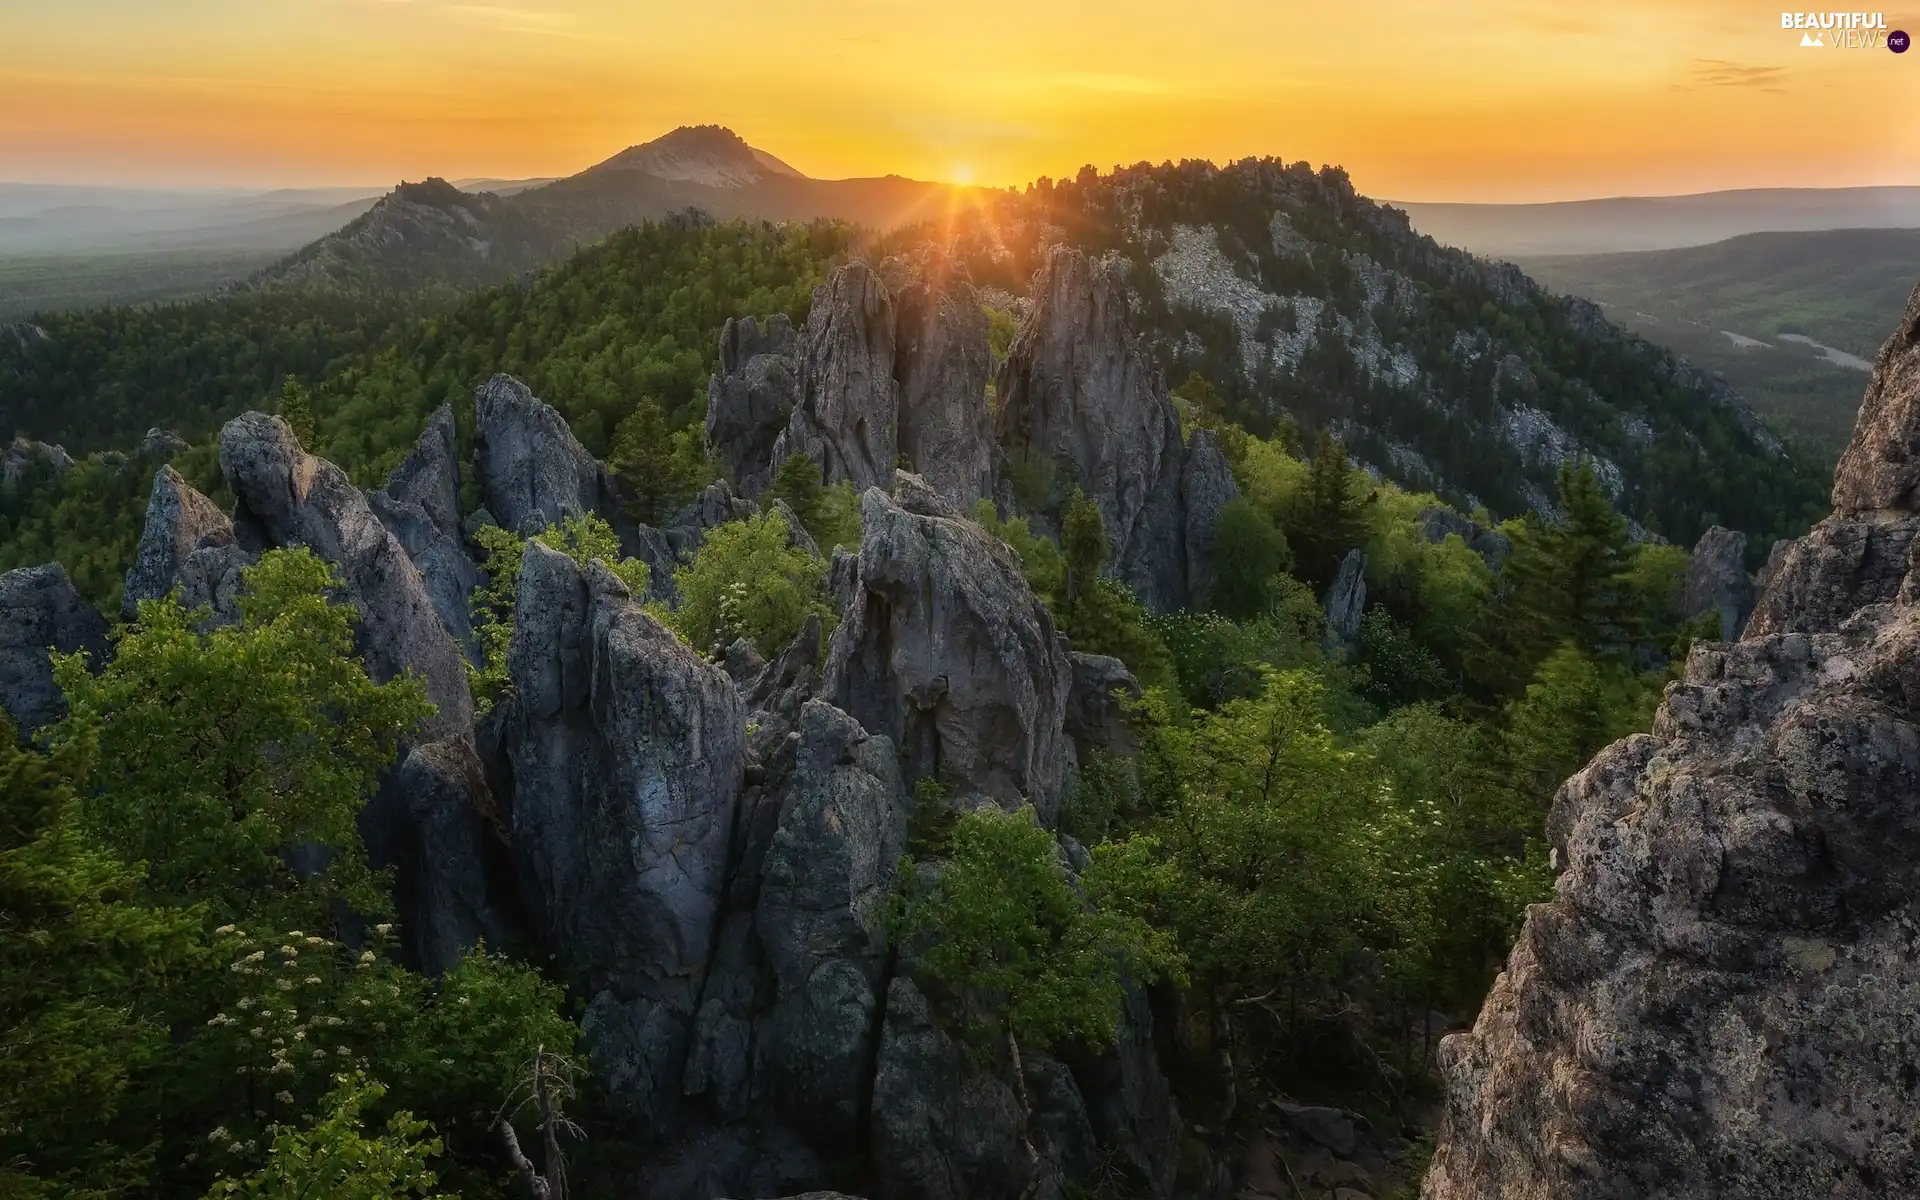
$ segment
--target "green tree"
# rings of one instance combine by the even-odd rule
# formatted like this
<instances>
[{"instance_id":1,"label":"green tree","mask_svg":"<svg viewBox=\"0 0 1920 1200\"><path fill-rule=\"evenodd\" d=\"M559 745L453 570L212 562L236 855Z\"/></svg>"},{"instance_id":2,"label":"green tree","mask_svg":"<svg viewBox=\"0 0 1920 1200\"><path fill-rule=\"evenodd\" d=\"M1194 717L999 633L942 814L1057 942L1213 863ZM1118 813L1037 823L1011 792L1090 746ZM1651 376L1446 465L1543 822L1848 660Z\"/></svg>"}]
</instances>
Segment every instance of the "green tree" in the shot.
<instances>
[{"instance_id":1,"label":"green tree","mask_svg":"<svg viewBox=\"0 0 1920 1200\"><path fill-rule=\"evenodd\" d=\"M1294 512L1287 514L1287 540L1294 547L1300 575L1318 588L1330 583L1342 558L1362 540L1364 525L1362 505L1354 493L1352 471L1344 445L1325 428L1317 436L1306 485Z\"/></svg>"},{"instance_id":2,"label":"green tree","mask_svg":"<svg viewBox=\"0 0 1920 1200\"><path fill-rule=\"evenodd\" d=\"M776 500L785 502L810 534L823 522L825 499L820 464L809 454L803 452L789 455L777 469L764 497L769 504Z\"/></svg>"},{"instance_id":3,"label":"green tree","mask_svg":"<svg viewBox=\"0 0 1920 1200\"><path fill-rule=\"evenodd\" d=\"M1614 509L1588 461L1564 465L1559 476L1560 519L1551 522L1531 512L1513 537L1513 548L1500 575L1493 601L1484 609L1475 648L1476 674L1506 696L1516 694L1538 665L1564 643L1571 642L1583 655L1622 661L1642 634L1645 602L1632 586L1636 557L1625 520Z\"/></svg>"},{"instance_id":4,"label":"green tree","mask_svg":"<svg viewBox=\"0 0 1920 1200\"><path fill-rule=\"evenodd\" d=\"M687 439L677 437L669 427L664 411L652 396L643 396L628 416L615 428L609 464L620 485L628 518L646 524L658 524L689 497L693 490L704 481L703 464L690 460L685 448Z\"/></svg>"},{"instance_id":5,"label":"green tree","mask_svg":"<svg viewBox=\"0 0 1920 1200\"><path fill-rule=\"evenodd\" d=\"M777 654L795 637L809 613L817 614L828 629L838 620L825 592L825 564L819 557L792 546L787 522L777 513L769 512L710 530L691 563L676 572L675 580L682 602L667 618L686 643L703 650L743 636L764 654Z\"/></svg>"},{"instance_id":6,"label":"green tree","mask_svg":"<svg viewBox=\"0 0 1920 1200\"><path fill-rule=\"evenodd\" d=\"M1065 585L1066 566L1058 548L1050 538L1033 533L1027 520L1019 517L1002 520L992 499L982 498L976 502L973 513L974 520L1010 546L1020 560L1027 583L1049 608L1058 608Z\"/></svg>"},{"instance_id":7,"label":"green tree","mask_svg":"<svg viewBox=\"0 0 1920 1200\"><path fill-rule=\"evenodd\" d=\"M118 629L114 656L96 676L82 654L56 658L54 672L71 711L48 735L51 744L93 747L81 799L88 826L109 846L150 866L145 892L162 903L204 903L218 916L265 912L315 926L334 919L336 901L376 913L388 903L366 865L356 820L403 737L433 711L420 681L410 677L374 685L355 654L353 607L329 602L339 577L306 549L270 551L245 572L239 624L200 632L195 618L171 598L141 603L138 623ZM325 866L304 875L290 861L290 850L308 844L331 848Z\"/></svg>"},{"instance_id":8,"label":"green tree","mask_svg":"<svg viewBox=\"0 0 1920 1200\"><path fill-rule=\"evenodd\" d=\"M1269 517L1248 499L1237 498L1224 506L1214 524L1212 558L1214 578L1210 607L1235 620L1250 620L1267 612L1275 597L1275 580L1292 566L1292 555L1285 537Z\"/></svg>"},{"instance_id":9,"label":"green tree","mask_svg":"<svg viewBox=\"0 0 1920 1200\"><path fill-rule=\"evenodd\" d=\"M1507 707L1506 742L1511 781L1517 791L1531 802L1532 813L1525 827L1537 836L1541 819L1560 784L1617 734L1615 718L1600 668L1582 649L1570 643L1562 645L1542 662L1522 696Z\"/></svg>"},{"instance_id":10,"label":"green tree","mask_svg":"<svg viewBox=\"0 0 1920 1200\"><path fill-rule=\"evenodd\" d=\"M1061 548L1066 568L1064 601L1066 610L1071 611L1081 595L1090 589L1106 562L1110 548L1101 513L1097 505L1076 485L1068 495L1061 513Z\"/></svg>"},{"instance_id":11,"label":"green tree","mask_svg":"<svg viewBox=\"0 0 1920 1200\"><path fill-rule=\"evenodd\" d=\"M288 375L283 379L278 404L278 412L288 423L304 447L312 448L317 427L310 392L294 375Z\"/></svg>"},{"instance_id":12,"label":"green tree","mask_svg":"<svg viewBox=\"0 0 1920 1200\"><path fill-rule=\"evenodd\" d=\"M0 1195L118 1195L145 1180L160 1117L149 1085L171 1049L173 1024L189 1011L181 982L215 966L200 908L136 904L144 872L96 845L83 831L70 778L82 770L91 747L69 744L50 757L17 749L13 730L0 718L0 909L6 932L0 939Z\"/></svg>"},{"instance_id":13,"label":"green tree","mask_svg":"<svg viewBox=\"0 0 1920 1200\"><path fill-rule=\"evenodd\" d=\"M436 1192L438 1181L429 1161L444 1152L439 1139L430 1135L430 1125L403 1111L391 1115L380 1132L369 1136L364 1127L364 1111L385 1094L385 1086L360 1076L342 1075L327 1094L316 1121L306 1130L286 1123L273 1126L266 1163L258 1170L240 1179L222 1178L207 1192L207 1200L229 1197L248 1197L263 1200L388 1200L416 1195L431 1200L453 1200Z\"/></svg>"}]
</instances>

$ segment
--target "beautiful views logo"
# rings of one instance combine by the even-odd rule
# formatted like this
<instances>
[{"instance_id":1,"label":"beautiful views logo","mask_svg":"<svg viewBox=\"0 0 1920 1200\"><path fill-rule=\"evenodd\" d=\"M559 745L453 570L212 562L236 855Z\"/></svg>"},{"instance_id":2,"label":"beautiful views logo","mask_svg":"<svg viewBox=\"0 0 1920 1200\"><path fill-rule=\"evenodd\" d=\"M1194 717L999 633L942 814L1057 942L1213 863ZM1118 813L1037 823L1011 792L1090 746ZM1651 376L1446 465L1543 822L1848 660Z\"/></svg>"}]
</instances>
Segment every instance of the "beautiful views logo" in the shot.
<instances>
[{"instance_id":1,"label":"beautiful views logo","mask_svg":"<svg viewBox=\"0 0 1920 1200\"><path fill-rule=\"evenodd\" d=\"M1879 49L1888 46L1888 31L1884 13L1844 12L1782 12L1781 29L1801 31L1800 47L1805 48Z\"/></svg>"}]
</instances>

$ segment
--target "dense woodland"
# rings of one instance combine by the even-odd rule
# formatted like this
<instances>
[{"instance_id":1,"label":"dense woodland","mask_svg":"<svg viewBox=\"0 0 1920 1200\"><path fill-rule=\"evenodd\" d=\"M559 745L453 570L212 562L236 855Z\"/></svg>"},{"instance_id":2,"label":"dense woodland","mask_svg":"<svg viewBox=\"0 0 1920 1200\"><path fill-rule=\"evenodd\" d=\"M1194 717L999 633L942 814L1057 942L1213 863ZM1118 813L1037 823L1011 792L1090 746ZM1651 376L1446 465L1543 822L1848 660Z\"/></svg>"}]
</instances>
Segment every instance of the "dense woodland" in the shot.
<instances>
[{"instance_id":1,"label":"dense woodland","mask_svg":"<svg viewBox=\"0 0 1920 1200\"><path fill-rule=\"evenodd\" d=\"M1555 788L1602 744L1644 726L1695 632L1676 608L1685 552L1634 538L1590 465L1569 462L1554 481L1556 520L1516 515L1498 526L1512 547L1497 570L1457 536L1428 541L1420 513L1440 501L1359 470L1311 403L1323 380L1294 380L1283 420L1227 379L1192 370L1178 393L1185 421L1218 434L1242 493L1215 527L1214 589L1196 610L1155 616L1112 577L1098 509L1069 487L1016 514L983 501L973 516L1014 548L1031 585L1077 648L1122 658L1145 688L1131 719L1137 752L1083 763L1060 830L1088 852L1074 872L1029 813L956 812L940 778L919 781L912 855L943 870L901 873L895 936L923 947L917 969L953 1030L1040 1047L1112 1039L1126 982L1151 983L1188 1120L1217 1125L1250 1096L1277 1091L1352 1104L1397 1129L1430 1097L1432 1040L1476 1009L1527 905L1551 887L1542 829ZM145 604L98 676L73 659L58 666L72 714L21 750L0 736L0 1007L0 1196L523 1195L495 1118L516 1112L534 1056L572 1053L581 1000L525 962L482 948L437 980L396 958L389 879L369 867L353 819L428 704L414 683L372 684L352 655L352 611L328 602L328 568L304 552L272 552L251 570L243 622L208 633L170 601ZM853 242L846 227L681 221L625 231L555 271L401 323L350 298L293 293L77 317L47 326L56 343L113 342L116 352L34 364L15 421L47 440L126 445L150 424L179 424L203 442L175 464L211 491L218 472L202 435L239 407L272 406L364 485L376 485L411 445L427 413L450 400L466 438L475 383L507 370L564 413L583 442L631 479L659 481L643 501L653 517L713 475L699 432L719 324L736 313L805 313L810 290ZM1553 370L1604 382L1697 435L1648 450L1638 467L1635 519L1682 536L1713 518L1784 530L1805 507L1796 481L1735 445L1735 426L1570 332L1553 307L1494 299L1436 273L1409 343L1440 351L1446 321L1477 314L1535 355L1549 405ZM699 650L740 637L775 655L810 613L834 621L822 559L792 548L777 515L716 529L676 580L680 607L656 611ZM0 569L56 558L112 613L154 463L98 458L0 499ZM472 682L483 708L499 685L519 542L495 530L481 546L492 581L473 596L484 662ZM853 499L793 458L774 485L823 548L860 541ZM579 1077L572 1112L591 1137L569 1148L582 1190L612 1194L629 1131L598 1107L592 1078ZM1365 550L1370 605L1351 644L1330 636L1319 598L1353 548ZM638 589L646 572L590 522L541 535L580 559L605 558ZM1262 264L1300 289L1353 287L1334 259ZM1060 214L1097 208L1083 181L1029 199ZM324 869L294 872L290 847L330 847ZM1236 197L1185 196L1234 229ZM1336 233L1384 259L1392 249L1345 224Z\"/></svg>"}]
</instances>

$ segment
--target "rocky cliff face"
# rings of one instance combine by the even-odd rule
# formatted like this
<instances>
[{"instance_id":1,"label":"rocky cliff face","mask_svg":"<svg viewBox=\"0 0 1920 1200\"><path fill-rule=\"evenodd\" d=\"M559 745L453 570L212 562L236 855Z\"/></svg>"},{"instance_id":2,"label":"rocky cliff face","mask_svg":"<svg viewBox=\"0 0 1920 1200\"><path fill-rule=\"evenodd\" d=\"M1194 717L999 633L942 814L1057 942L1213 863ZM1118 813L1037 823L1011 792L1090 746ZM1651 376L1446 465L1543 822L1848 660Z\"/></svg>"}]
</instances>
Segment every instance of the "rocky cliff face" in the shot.
<instances>
[{"instance_id":1,"label":"rocky cliff face","mask_svg":"<svg viewBox=\"0 0 1920 1200\"><path fill-rule=\"evenodd\" d=\"M88 652L96 664L107 649L107 624L94 607L76 592L63 567L56 563L10 571L0 576L0 705L20 738L67 715L66 704L53 678L49 649L61 653Z\"/></svg>"},{"instance_id":2,"label":"rocky cliff face","mask_svg":"<svg viewBox=\"0 0 1920 1200\"><path fill-rule=\"evenodd\" d=\"M1553 902L1532 908L1513 954L1473 1029L1441 1045L1448 1101L1440 1147L1423 1193L1427 1200L1861 1197L1920 1194L1913 1078L1920 1051L1911 1014L1919 1005L1915 852L1920 833L1920 579L1908 556L1919 521L1911 451L1920 428L1920 290L1877 360L1858 428L1834 481L1834 515L1782 554L1741 642L1697 646L1650 733L1613 744L1560 790L1548 826L1561 872Z\"/></svg>"},{"instance_id":3,"label":"rocky cliff face","mask_svg":"<svg viewBox=\"0 0 1920 1200\"><path fill-rule=\"evenodd\" d=\"M722 330L719 347L720 371L710 380L705 425L707 442L742 495L752 499L767 486L775 441L788 422L799 398L799 370L795 332L785 313L759 320L749 317L728 320Z\"/></svg>"},{"instance_id":4,"label":"rocky cliff face","mask_svg":"<svg viewBox=\"0 0 1920 1200\"><path fill-rule=\"evenodd\" d=\"M882 279L867 263L855 262L837 269L815 293L802 339L799 400L773 450L773 468L790 456L806 452L819 465L827 482L849 481L857 490L889 483L898 453L898 384L894 377L896 308Z\"/></svg>"},{"instance_id":5,"label":"rocky cliff face","mask_svg":"<svg viewBox=\"0 0 1920 1200\"><path fill-rule=\"evenodd\" d=\"M940 259L919 264L895 285L897 316L897 375L900 382L899 452L938 493L962 512L991 491L993 440L985 393L991 369L987 320L977 294L961 268Z\"/></svg>"}]
</instances>

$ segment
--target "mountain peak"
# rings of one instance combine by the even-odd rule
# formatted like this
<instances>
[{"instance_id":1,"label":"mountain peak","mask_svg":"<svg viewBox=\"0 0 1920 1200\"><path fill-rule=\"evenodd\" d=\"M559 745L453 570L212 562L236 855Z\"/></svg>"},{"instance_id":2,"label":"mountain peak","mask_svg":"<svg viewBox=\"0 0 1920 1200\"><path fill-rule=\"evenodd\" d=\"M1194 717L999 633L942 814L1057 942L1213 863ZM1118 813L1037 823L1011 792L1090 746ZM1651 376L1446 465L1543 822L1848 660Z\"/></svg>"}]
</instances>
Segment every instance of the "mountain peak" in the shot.
<instances>
[{"instance_id":1,"label":"mountain peak","mask_svg":"<svg viewBox=\"0 0 1920 1200\"><path fill-rule=\"evenodd\" d=\"M799 171L766 152L753 147L731 130L719 125L683 126L656 139L626 149L589 171L636 171L664 179L725 188L746 187L772 177L805 178Z\"/></svg>"}]
</instances>

